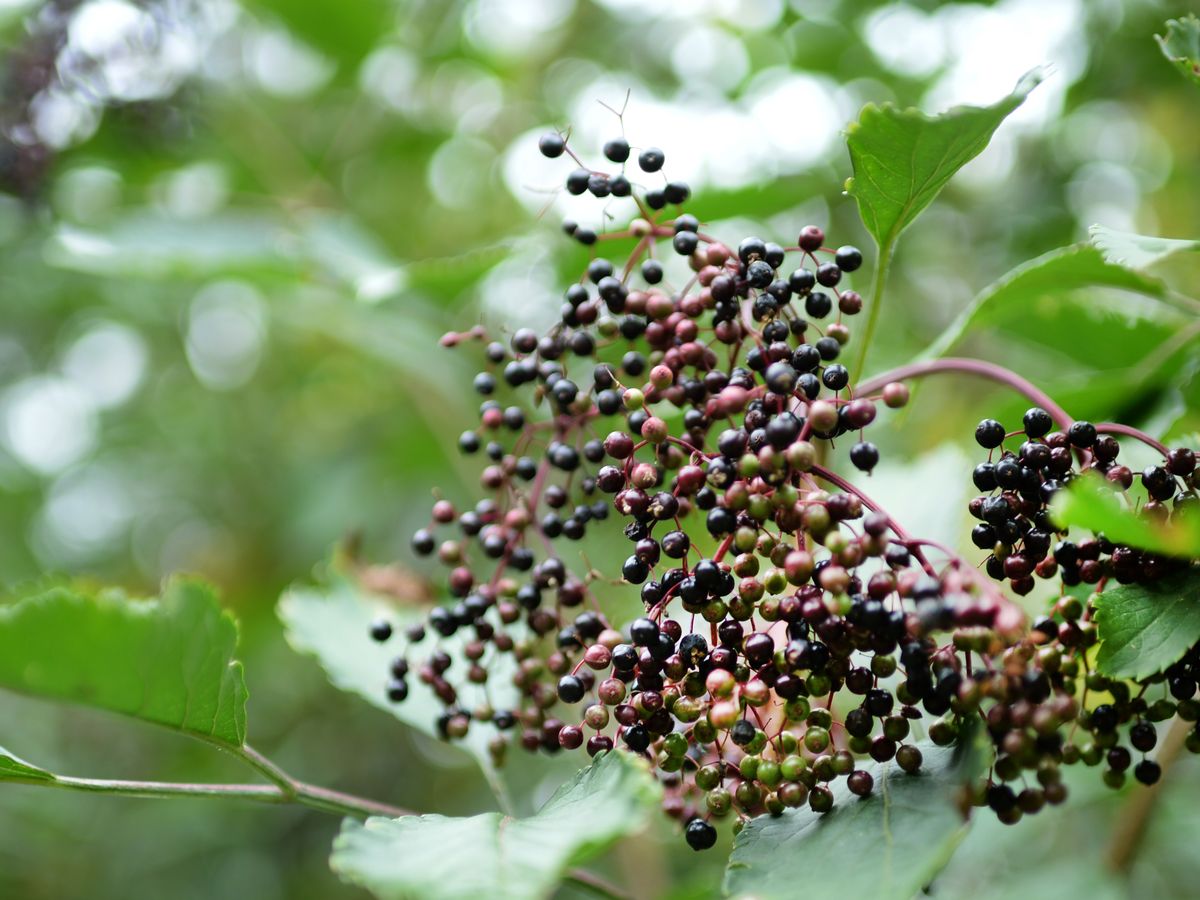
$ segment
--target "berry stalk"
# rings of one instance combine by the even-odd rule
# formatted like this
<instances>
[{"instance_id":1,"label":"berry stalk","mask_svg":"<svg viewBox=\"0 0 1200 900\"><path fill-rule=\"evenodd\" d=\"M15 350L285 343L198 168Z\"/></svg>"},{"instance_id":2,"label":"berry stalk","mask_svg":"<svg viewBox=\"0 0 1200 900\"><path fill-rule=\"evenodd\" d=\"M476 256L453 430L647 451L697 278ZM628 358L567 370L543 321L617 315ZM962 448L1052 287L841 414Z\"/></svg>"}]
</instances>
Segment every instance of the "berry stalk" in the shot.
<instances>
[{"instance_id":1,"label":"berry stalk","mask_svg":"<svg viewBox=\"0 0 1200 900\"><path fill-rule=\"evenodd\" d=\"M1074 419L1045 393L1028 380L1006 368L986 361L967 358L942 358L934 360L909 364L878 375L859 384L856 391L861 395L868 395L880 390L887 384L930 375L953 372L976 375L1004 385L1023 395L1036 405L1046 410L1061 427L1068 428Z\"/></svg>"}]
</instances>

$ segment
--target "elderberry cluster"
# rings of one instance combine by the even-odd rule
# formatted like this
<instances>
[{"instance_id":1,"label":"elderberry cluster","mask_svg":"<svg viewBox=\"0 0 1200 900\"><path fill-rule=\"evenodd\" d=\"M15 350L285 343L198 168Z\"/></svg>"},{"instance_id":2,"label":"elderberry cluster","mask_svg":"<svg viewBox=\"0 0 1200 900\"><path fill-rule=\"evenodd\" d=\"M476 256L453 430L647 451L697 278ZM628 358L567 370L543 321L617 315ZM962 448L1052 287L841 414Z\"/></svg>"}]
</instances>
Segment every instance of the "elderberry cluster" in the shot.
<instances>
[{"instance_id":1,"label":"elderberry cluster","mask_svg":"<svg viewBox=\"0 0 1200 900\"><path fill-rule=\"evenodd\" d=\"M1109 540L1102 534L1075 541L1051 519L1049 503L1060 490L1089 469L1102 476L1115 492L1128 494L1135 480L1132 470L1117 462L1121 447L1108 431L1126 433L1120 426L1097 426L1085 421L1063 422L1064 430L1054 431L1054 417L1037 406L1025 412L1021 431L1009 433L997 420L983 420L974 432L977 442L992 453L971 475L976 488L986 493L969 502L970 513L982 522L971 531L974 545L990 552L984 565L988 574L1024 596L1036 586L1035 578L1058 579L1060 594L1047 614L1034 622L1027 638L1004 650L995 663L959 691L963 709L978 709L983 716L996 753L992 770L973 799L990 807L1002 821L1012 822L1066 797L1060 770L1062 765L1104 766L1103 781L1113 789L1124 785L1130 767L1137 781L1149 785L1160 779L1160 764L1146 756L1158 743L1156 724L1177 715L1187 723L1200 719L1200 705L1195 698L1200 667L1200 648L1194 648L1162 673L1141 679L1112 679L1095 670L1095 598L1109 581L1127 584L1154 582L1192 566L1188 560L1161 556ZM1161 523L1196 509L1194 450L1162 448L1163 463L1145 468L1139 479L1146 495L1138 513ZM1193 729L1186 744L1194 752L1200 752L1200 733ZM1005 448L1006 441L1022 439L1016 452ZM1026 773L1036 773L1036 785L1026 786ZM935 741L947 735L930 732Z\"/></svg>"},{"instance_id":2,"label":"elderberry cluster","mask_svg":"<svg viewBox=\"0 0 1200 900\"><path fill-rule=\"evenodd\" d=\"M779 814L791 806L829 812L839 778L855 796L871 794L879 764L916 772L923 764L917 736L952 745L982 722L996 749L995 764L972 801L990 805L1005 822L1066 797L1057 769L1075 756L1063 726L1091 729L1092 744L1077 746L1080 759L1117 750L1116 727L1129 721L1132 747L1144 747L1150 706L1088 670L1087 648L1096 638L1089 605L1068 595L1032 631L996 584L943 546L911 536L861 489L826 466L826 457L845 448L852 467L870 474L880 456L865 434L880 410L904 407L908 388L891 382L875 393L856 392L839 357L863 300L842 282L863 263L855 247L830 248L820 227L805 227L792 247L748 236L731 249L680 208L691 196L686 184L666 180L662 150L634 151L622 137L604 144L607 171L587 168L560 134L540 140L545 157L574 159L566 190L630 208L629 225L602 234L573 221L564 230L592 253L579 281L566 288L554 326L492 341L482 327L444 337L445 346L482 342L485 365L473 382L482 399L478 424L458 439L462 453L481 457L481 499L467 509L439 499L411 547L445 565L452 602L405 629L386 687L393 702L406 701L413 676L442 702L438 731L452 741L482 732L497 763L513 743L530 752L626 750L646 756L664 789L664 808L697 851L716 843L715 820ZM1092 585L1085 541L1075 564L1048 556L1054 531L1044 503L1071 476L1072 454L1115 479L1108 443L1076 424L1067 435L1050 435L1037 415L1021 451L976 469L979 490L1000 492L972 504L982 519L975 541L993 552L987 570L1006 575L1022 593L1033 570ZM596 531L622 532L630 548L619 572L600 572L573 546ZM1079 683L1112 693L1111 717L1075 697ZM640 598L643 613L628 623L608 617L620 595ZM983 423L981 442L994 451L1008 438L1002 427ZM1191 481L1179 453L1164 471ZM375 640L392 640L391 622L372 626ZM1031 769L1041 786L1013 790Z\"/></svg>"},{"instance_id":3,"label":"elderberry cluster","mask_svg":"<svg viewBox=\"0 0 1200 900\"><path fill-rule=\"evenodd\" d=\"M1111 434L1101 434L1093 423L1075 420L1064 431L1052 431L1054 420L1046 410L1035 406L1024 414L1022 431L1010 435L998 421L987 418L976 427L975 440L992 454L988 461L975 467L972 480L978 490L986 492L970 501L969 510L980 522L970 534L975 546L991 552L986 562L987 573L998 580L1006 579L1014 592L1027 595L1035 586L1034 575L1044 579L1059 578L1065 586L1094 585L1109 577L1123 584L1152 582L1187 563L1116 543L1102 536L1073 543L1053 525L1049 513L1049 503L1064 486L1087 470L1099 473L1117 492L1126 492L1134 485L1134 472L1117 461L1121 446ZM1189 515L1197 503L1194 480L1196 465L1195 453L1187 447L1166 451L1162 464L1146 467L1139 477L1148 498L1138 512L1151 521L1165 522L1175 515ZM1004 447L1005 442L1018 436L1025 437L1015 452Z\"/></svg>"}]
</instances>

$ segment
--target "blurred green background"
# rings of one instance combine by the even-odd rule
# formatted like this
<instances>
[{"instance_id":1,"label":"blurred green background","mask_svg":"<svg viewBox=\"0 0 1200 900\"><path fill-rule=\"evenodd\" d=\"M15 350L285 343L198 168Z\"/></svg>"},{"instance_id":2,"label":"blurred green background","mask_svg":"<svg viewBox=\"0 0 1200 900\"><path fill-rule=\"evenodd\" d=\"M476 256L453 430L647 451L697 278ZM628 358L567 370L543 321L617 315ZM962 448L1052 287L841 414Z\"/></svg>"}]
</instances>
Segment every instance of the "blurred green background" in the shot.
<instances>
[{"instance_id":1,"label":"blurred green background","mask_svg":"<svg viewBox=\"0 0 1200 900\"><path fill-rule=\"evenodd\" d=\"M456 814L490 807L477 775L450 767L427 741L327 686L315 664L285 647L272 605L347 533L362 532L367 557L409 563L406 535L423 523L433 487L466 498L475 478L453 447L458 432L473 423L472 366L436 345L442 331L483 320L497 328L547 321L582 257L557 232L564 213L601 225L597 209L554 194L567 165L538 157L535 136L550 127L572 127L574 144L592 154L621 127L610 110L629 98L624 127L633 144L663 146L670 175L693 183L693 211L730 242L753 231L785 242L809 221L825 226L834 242L871 245L841 187L850 170L840 132L866 102L894 101L934 111L959 102L992 103L1034 65L1049 64L1051 76L902 240L873 369L912 357L983 287L1023 260L1083 238L1090 223L1172 237L1200 236L1200 95L1164 61L1151 37L1180 5L1116 0L1009 0L980 4L701 0L681 5L623 0L260 0L0 0L0 580L13 584L47 572L82 575L149 593L173 570L203 573L242 620L254 744L302 777L420 809ZM13 786L0 793L0 897L352 897L325 866L336 821L299 810L87 798ZM1196 348L1169 379L1124 390L1150 344L1123 340L1138 309L1067 296L1034 329L976 336L968 351L1012 362L1074 410L1096 410L1173 435L1197 430ZM1022 404L977 385L924 389L896 433L878 436L888 458L915 462L880 469L877 490L912 529L960 542L971 451L961 442L982 415L1012 416ZM0 744L67 774L195 780L243 777L210 750L128 722L0 695ZM675 869L677 895L708 896L714 872L679 854L664 833L617 851L613 865L639 873L646 896L663 895ZM1103 326L1101 340L1062 351L1072 316ZM562 770L525 777L544 797ZM1183 258L1172 274L1195 285L1200 266Z\"/></svg>"}]
</instances>

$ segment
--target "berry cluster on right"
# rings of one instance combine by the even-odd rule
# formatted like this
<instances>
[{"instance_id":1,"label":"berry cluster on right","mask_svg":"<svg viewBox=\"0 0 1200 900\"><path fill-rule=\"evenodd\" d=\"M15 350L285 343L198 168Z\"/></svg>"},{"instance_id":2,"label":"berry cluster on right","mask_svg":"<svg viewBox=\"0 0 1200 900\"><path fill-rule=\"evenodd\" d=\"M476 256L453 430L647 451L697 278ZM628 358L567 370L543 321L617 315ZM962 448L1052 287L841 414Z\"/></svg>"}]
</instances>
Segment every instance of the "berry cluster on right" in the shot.
<instances>
[{"instance_id":1,"label":"berry cluster on right","mask_svg":"<svg viewBox=\"0 0 1200 900\"><path fill-rule=\"evenodd\" d=\"M986 562L987 573L998 580L1007 579L1013 592L1026 595L1036 586L1034 576L1044 579L1059 578L1065 586L1097 585L1109 578L1123 584L1152 582L1187 565L1187 561L1160 556L1108 540L1102 535L1075 543L1058 534L1049 514L1049 503L1069 482L1089 471L1100 474L1115 491L1126 492L1135 484L1134 471L1118 462L1121 446L1113 435L1102 433L1105 428L1085 421L1073 421L1063 430L1053 430L1055 421L1047 410L1035 406L1025 413L1021 430L1009 434L1000 422L987 418L975 428L976 443L991 452L989 460L976 466L972 476L975 487L984 492L969 503L970 514L981 522L971 532L972 543L991 553ZM1163 449L1162 463L1146 467L1138 477L1147 496L1137 512L1149 520L1166 523L1174 516L1192 516L1199 506L1195 489L1196 456L1192 449ZM1015 452L1004 445L1022 439Z\"/></svg>"}]
</instances>

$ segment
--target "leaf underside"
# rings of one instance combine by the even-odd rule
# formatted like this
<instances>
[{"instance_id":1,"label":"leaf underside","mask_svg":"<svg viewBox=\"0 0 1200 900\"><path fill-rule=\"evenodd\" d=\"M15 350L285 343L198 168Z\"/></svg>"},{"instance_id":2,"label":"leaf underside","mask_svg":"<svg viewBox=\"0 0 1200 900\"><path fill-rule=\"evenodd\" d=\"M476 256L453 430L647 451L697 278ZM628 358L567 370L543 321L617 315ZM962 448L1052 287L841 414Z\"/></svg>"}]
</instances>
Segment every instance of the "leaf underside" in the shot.
<instances>
[{"instance_id":1,"label":"leaf underside","mask_svg":"<svg viewBox=\"0 0 1200 900\"><path fill-rule=\"evenodd\" d=\"M388 700L387 685L391 660L405 652L404 626L423 619L427 610L419 602L401 608L366 590L347 574L332 570L324 582L316 586L294 586L281 597L278 609L290 645L299 652L316 657L335 687L355 694L421 732L437 737L436 720L445 708L428 687L410 676L410 695L402 704ZM485 698L498 710L514 705L518 699L511 685L512 664L509 656L498 657L489 676L486 695L482 688L462 687L462 704L468 708ZM472 728L463 740L447 747L447 754L468 751L489 775L494 769L488 747L488 729ZM387 643L375 642L369 635L370 624L381 617L393 623L395 634ZM453 655L461 653L462 636L438 639L438 645ZM432 636L415 648L416 658L423 659L432 651Z\"/></svg>"},{"instance_id":2,"label":"leaf underside","mask_svg":"<svg viewBox=\"0 0 1200 900\"><path fill-rule=\"evenodd\" d=\"M981 291L972 302L923 354L921 358L932 358L946 354L968 333L980 328L1007 328L1024 329L1027 323L1042 323L1063 308L1065 298L1073 291L1098 288L1114 289L1159 300L1166 294L1166 287L1159 279L1107 260L1101 250L1089 244L1076 244L1054 250L1017 267ZM1081 344L1077 331L1070 335L1062 335L1064 346ZM1165 306L1154 310L1177 319ZM1088 305L1094 308L1096 304L1094 294L1088 294ZM1173 329L1165 324L1161 329L1163 335L1170 335ZM1040 333L1056 331L1042 327ZM1157 331L1153 338L1162 339Z\"/></svg>"},{"instance_id":3,"label":"leaf underside","mask_svg":"<svg viewBox=\"0 0 1200 900\"><path fill-rule=\"evenodd\" d=\"M363 887L382 900L472 900L486 896L490 900L533 900L549 895L568 869L596 855L618 838L641 828L658 800L658 790L642 764L621 751L606 753L557 791L535 816L516 820L494 812L466 818L411 816L392 820L373 817L365 823L347 821L334 845L331 866L342 878Z\"/></svg>"},{"instance_id":4,"label":"leaf underside","mask_svg":"<svg viewBox=\"0 0 1200 900\"><path fill-rule=\"evenodd\" d=\"M1176 253L1200 250L1200 241L1164 238L1120 231L1096 224L1089 227L1089 238L1092 244L1100 250L1108 262L1136 269L1143 269L1153 265Z\"/></svg>"}]
</instances>

